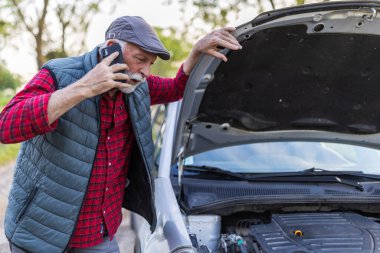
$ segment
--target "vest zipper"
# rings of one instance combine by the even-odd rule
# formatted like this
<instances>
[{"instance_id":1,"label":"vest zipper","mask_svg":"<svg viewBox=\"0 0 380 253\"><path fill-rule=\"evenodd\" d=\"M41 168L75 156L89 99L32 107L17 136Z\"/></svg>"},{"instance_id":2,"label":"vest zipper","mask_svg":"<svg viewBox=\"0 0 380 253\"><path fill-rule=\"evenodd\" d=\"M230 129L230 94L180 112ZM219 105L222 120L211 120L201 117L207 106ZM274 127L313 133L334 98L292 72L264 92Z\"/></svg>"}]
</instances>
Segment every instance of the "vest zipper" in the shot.
<instances>
[{"instance_id":1,"label":"vest zipper","mask_svg":"<svg viewBox=\"0 0 380 253\"><path fill-rule=\"evenodd\" d=\"M136 135L137 132L135 128L134 121L131 121L131 123L134 135L135 135L136 141L137 144L142 158L145 166L145 170L149 181L151 183L149 183L151 194L151 205L153 210L152 210L154 215L153 216L153 221L151 227L151 231L153 232L152 228L154 228L155 229L157 221L156 213L155 208L155 199L154 192L152 186L153 183L150 174L148 164L146 160L146 158L143 152L143 149L139 140L136 139L138 139L138 135ZM132 94L131 94L125 96L128 96L128 111L130 115L132 115L130 111L130 104L129 102L132 98L133 94Z\"/></svg>"},{"instance_id":2,"label":"vest zipper","mask_svg":"<svg viewBox=\"0 0 380 253\"><path fill-rule=\"evenodd\" d=\"M18 214L15 220L15 223L18 224L22 219L26 213L30 206L38 190L38 188L39 187L35 186L28 196L26 201L24 205Z\"/></svg>"}]
</instances>

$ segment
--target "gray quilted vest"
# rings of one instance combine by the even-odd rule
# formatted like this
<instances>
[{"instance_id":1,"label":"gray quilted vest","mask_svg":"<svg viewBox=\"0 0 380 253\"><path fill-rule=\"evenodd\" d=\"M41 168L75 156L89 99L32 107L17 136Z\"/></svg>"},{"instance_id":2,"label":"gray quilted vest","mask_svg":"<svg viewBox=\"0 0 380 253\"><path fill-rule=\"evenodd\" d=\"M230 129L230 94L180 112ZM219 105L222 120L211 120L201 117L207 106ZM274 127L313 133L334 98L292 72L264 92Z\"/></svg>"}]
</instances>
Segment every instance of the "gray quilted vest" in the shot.
<instances>
[{"instance_id":1,"label":"gray quilted vest","mask_svg":"<svg viewBox=\"0 0 380 253\"><path fill-rule=\"evenodd\" d=\"M95 158L99 135L99 106L100 96L83 101L63 115L60 119L56 130L47 134L35 137L22 143L16 164L14 177L5 218L5 234L9 241L20 248L32 253L57 253L64 252L73 233L86 191ZM136 141L133 148L128 176L130 183L125 191L123 207L140 214L151 224L151 229L155 230L156 218L154 207L153 185L151 180L150 171L153 165L153 146L151 133L150 112L150 100L148 86L146 82L137 88L133 94L125 95ZM96 66L98 47L83 56L52 60L43 66L52 74L58 89L62 89L78 80Z\"/></svg>"}]
</instances>

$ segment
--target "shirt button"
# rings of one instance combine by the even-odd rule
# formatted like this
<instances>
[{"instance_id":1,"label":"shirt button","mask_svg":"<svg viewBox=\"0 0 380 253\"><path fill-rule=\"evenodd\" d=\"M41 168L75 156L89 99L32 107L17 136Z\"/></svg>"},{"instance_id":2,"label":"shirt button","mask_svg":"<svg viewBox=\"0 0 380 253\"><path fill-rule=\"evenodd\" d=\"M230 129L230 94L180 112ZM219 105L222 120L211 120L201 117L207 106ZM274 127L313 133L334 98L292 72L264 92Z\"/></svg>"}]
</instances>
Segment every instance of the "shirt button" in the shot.
<instances>
[{"instance_id":1,"label":"shirt button","mask_svg":"<svg viewBox=\"0 0 380 253\"><path fill-rule=\"evenodd\" d=\"M111 162L109 162L109 166L111 166Z\"/></svg>"},{"instance_id":2,"label":"shirt button","mask_svg":"<svg viewBox=\"0 0 380 253\"><path fill-rule=\"evenodd\" d=\"M109 140L112 138L109 136L106 138Z\"/></svg>"},{"instance_id":3,"label":"shirt button","mask_svg":"<svg viewBox=\"0 0 380 253\"><path fill-rule=\"evenodd\" d=\"M107 213L105 212L107 211L103 211L103 214Z\"/></svg>"},{"instance_id":4,"label":"shirt button","mask_svg":"<svg viewBox=\"0 0 380 253\"><path fill-rule=\"evenodd\" d=\"M106 191L108 191L108 187L106 187Z\"/></svg>"}]
</instances>

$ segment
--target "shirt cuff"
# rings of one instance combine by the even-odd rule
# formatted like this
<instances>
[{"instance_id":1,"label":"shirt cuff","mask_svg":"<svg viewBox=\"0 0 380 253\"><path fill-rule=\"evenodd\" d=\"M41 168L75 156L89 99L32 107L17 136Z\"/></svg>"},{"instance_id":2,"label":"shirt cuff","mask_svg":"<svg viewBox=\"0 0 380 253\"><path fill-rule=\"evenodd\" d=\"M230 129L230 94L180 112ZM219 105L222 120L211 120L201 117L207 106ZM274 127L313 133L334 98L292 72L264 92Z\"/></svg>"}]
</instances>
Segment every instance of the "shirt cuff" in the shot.
<instances>
[{"instance_id":1,"label":"shirt cuff","mask_svg":"<svg viewBox=\"0 0 380 253\"><path fill-rule=\"evenodd\" d=\"M53 122L53 123L49 125L48 112L48 103L52 93L48 93L41 96L40 97L42 101L43 106L42 109L42 113L43 117L41 117L41 122L37 122L37 126L38 124L41 128L42 132L48 132L52 131L56 129L58 124L58 119ZM34 117L37 119L40 117Z\"/></svg>"},{"instance_id":2,"label":"shirt cuff","mask_svg":"<svg viewBox=\"0 0 380 253\"><path fill-rule=\"evenodd\" d=\"M183 65L182 63L176 75L176 79L184 79L185 77L186 81L187 81L187 80L189 77L190 76L186 74L183 69Z\"/></svg>"}]
</instances>

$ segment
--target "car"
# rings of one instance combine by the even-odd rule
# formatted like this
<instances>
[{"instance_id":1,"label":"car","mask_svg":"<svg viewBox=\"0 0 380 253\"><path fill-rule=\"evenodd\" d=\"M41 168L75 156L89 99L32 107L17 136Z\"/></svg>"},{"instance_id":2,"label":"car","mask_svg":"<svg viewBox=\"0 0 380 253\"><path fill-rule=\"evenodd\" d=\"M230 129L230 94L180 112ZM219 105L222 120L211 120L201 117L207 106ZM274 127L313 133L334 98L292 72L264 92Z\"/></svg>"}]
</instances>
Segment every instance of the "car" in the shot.
<instances>
[{"instance_id":1,"label":"car","mask_svg":"<svg viewBox=\"0 0 380 253\"><path fill-rule=\"evenodd\" d=\"M157 108L155 139L156 164L154 169L155 205L157 216L157 225L153 231L144 219L134 214L132 221L136 234L135 252L245 252L264 253L380 252L380 27L380 20L377 15L380 5L378 1L357 1L353 2L326 2L281 9L262 13L251 21L237 27L233 34L243 46L242 50L219 49L228 57L227 63L206 54L199 60L188 81L183 100Z\"/></svg>"}]
</instances>

